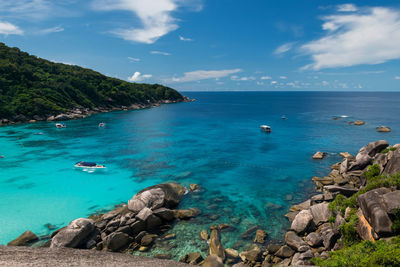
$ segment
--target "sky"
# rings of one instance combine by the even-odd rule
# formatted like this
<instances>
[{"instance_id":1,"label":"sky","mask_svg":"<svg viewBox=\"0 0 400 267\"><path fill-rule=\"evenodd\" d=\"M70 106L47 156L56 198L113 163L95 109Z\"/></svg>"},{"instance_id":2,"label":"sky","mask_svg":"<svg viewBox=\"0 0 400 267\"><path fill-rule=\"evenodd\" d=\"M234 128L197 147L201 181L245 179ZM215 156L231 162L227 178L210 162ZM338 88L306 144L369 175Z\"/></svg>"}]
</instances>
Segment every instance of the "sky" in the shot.
<instances>
[{"instance_id":1,"label":"sky","mask_svg":"<svg viewBox=\"0 0 400 267\"><path fill-rule=\"evenodd\" d=\"M88 0L0 0L0 41L34 55L56 62L81 66L93 69L106 75L132 82L163 84L182 91L388 91L400 91L400 1L332 1L310 0Z\"/></svg>"}]
</instances>

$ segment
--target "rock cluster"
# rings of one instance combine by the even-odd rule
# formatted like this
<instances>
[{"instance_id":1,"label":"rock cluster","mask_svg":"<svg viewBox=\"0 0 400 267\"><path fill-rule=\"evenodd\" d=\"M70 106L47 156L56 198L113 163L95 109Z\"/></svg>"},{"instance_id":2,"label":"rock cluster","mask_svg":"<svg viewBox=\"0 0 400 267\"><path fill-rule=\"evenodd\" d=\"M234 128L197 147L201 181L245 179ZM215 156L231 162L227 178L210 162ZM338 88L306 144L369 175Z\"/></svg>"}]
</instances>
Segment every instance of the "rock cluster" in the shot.
<instances>
[{"instance_id":1,"label":"rock cluster","mask_svg":"<svg viewBox=\"0 0 400 267\"><path fill-rule=\"evenodd\" d=\"M186 189L181 185L173 183L167 183L150 187L143 190L136 194L128 203L95 219L80 218L73 221L66 227L61 229L55 233L50 242L50 247L64 247L90 249L104 250L116 252L131 249L139 249L139 251L147 251L155 239L159 237L157 233L159 233L162 226L170 223L177 218L176 214L176 210L171 210L178 205L182 196L186 193ZM174 238L174 234L169 234L166 239Z\"/></svg>"},{"instance_id":2,"label":"rock cluster","mask_svg":"<svg viewBox=\"0 0 400 267\"><path fill-rule=\"evenodd\" d=\"M21 114L13 116L12 118L0 118L0 125L5 125L19 123L24 123L28 122L32 123L38 121L63 121L84 118L93 114L97 113L101 113L113 111L120 111L135 110L156 107L160 106L162 104L166 104L182 102L192 102L196 100L184 96L183 99L177 100L163 100L154 102L144 103L133 104L129 106L114 106L110 107L106 106L102 106L93 108L85 108L80 106L73 108L69 110L64 113L59 114L37 115L29 116Z\"/></svg>"},{"instance_id":3,"label":"rock cluster","mask_svg":"<svg viewBox=\"0 0 400 267\"><path fill-rule=\"evenodd\" d=\"M381 174L391 175L400 171L400 154L399 145L394 145L392 149L384 150L389 147L388 141L380 140L369 144L360 149L355 158L348 153L342 153L343 161L332 166L332 170L329 176L322 178L316 177L312 179L320 193L301 203L291 207L289 212L286 216L291 222L290 230L285 234L285 244L276 251L269 251L270 255L265 258L270 265L280 262L281 266L294 265L309 265L311 257L318 257L325 258L329 251L340 248L340 244L336 242L341 237L340 226L347 221L339 214L334 217L329 207L329 202L333 201L338 193L348 197L356 193L366 185L366 179L363 174L372 163L379 164ZM393 235L392 224L392 219L400 207L400 191L392 188L378 188L357 196L357 201L360 208L357 212L358 219L357 232L362 239L374 241L376 239ZM349 217L347 209L344 217Z\"/></svg>"}]
</instances>

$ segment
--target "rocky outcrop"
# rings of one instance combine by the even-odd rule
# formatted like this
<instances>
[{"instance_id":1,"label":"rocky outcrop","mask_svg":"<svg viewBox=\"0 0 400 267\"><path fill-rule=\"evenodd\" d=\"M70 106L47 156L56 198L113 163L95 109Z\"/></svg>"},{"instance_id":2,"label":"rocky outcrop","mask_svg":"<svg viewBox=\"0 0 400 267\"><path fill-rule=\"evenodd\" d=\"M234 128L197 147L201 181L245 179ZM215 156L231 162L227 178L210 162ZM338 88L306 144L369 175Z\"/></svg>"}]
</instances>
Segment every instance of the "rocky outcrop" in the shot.
<instances>
[{"instance_id":1,"label":"rocky outcrop","mask_svg":"<svg viewBox=\"0 0 400 267\"><path fill-rule=\"evenodd\" d=\"M379 126L381 127L377 127L376 130L378 132L391 132L391 129L389 127L385 126Z\"/></svg>"},{"instance_id":2,"label":"rocky outcrop","mask_svg":"<svg viewBox=\"0 0 400 267\"><path fill-rule=\"evenodd\" d=\"M387 156L387 162L385 166L384 167L384 173L386 173L388 175L396 174L396 173L400 172L400 149L396 149L395 151L390 151Z\"/></svg>"},{"instance_id":3,"label":"rocky outcrop","mask_svg":"<svg viewBox=\"0 0 400 267\"><path fill-rule=\"evenodd\" d=\"M318 151L319 152L317 152L311 157L314 159L323 159L325 157L326 153Z\"/></svg>"},{"instance_id":4,"label":"rocky outcrop","mask_svg":"<svg viewBox=\"0 0 400 267\"><path fill-rule=\"evenodd\" d=\"M217 229L213 229L211 232L209 243L209 255L213 255L218 257L222 259L223 261L225 258L225 252L223 246L221 245L220 238L219 230Z\"/></svg>"},{"instance_id":5,"label":"rocky outcrop","mask_svg":"<svg viewBox=\"0 0 400 267\"><path fill-rule=\"evenodd\" d=\"M313 221L315 225L319 225L328 221L332 214L328 206L329 204L325 202L323 203L321 203L311 206L310 209L312 215Z\"/></svg>"},{"instance_id":6,"label":"rocky outcrop","mask_svg":"<svg viewBox=\"0 0 400 267\"><path fill-rule=\"evenodd\" d=\"M30 231L27 231L25 232L15 239L7 244L9 246L26 246L29 244L38 240L38 238L34 233Z\"/></svg>"},{"instance_id":7,"label":"rocky outcrop","mask_svg":"<svg viewBox=\"0 0 400 267\"><path fill-rule=\"evenodd\" d=\"M72 221L67 227L60 231L52 238L50 247L52 248L59 247L81 248L86 242L91 233L95 230L94 221L90 219L81 218Z\"/></svg>"},{"instance_id":8,"label":"rocky outcrop","mask_svg":"<svg viewBox=\"0 0 400 267\"><path fill-rule=\"evenodd\" d=\"M365 123L366 122L359 120L357 120L352 123L357 126L364 125Z\"/></svg>"},{"instance_id":9,"label":"rocky outcrop","mask_svg":"<svg viewBox=\"0 0 400 267\"><path fill-rule=\"evenodd\" d=\"M303 210L298 213L294 219L291 225L291 230L295 231L297 233L303 233L310 229L314 225L313 222L313 215L312 215L310 210L306 209L308 210Z\"/></svg>"}]
</instances>

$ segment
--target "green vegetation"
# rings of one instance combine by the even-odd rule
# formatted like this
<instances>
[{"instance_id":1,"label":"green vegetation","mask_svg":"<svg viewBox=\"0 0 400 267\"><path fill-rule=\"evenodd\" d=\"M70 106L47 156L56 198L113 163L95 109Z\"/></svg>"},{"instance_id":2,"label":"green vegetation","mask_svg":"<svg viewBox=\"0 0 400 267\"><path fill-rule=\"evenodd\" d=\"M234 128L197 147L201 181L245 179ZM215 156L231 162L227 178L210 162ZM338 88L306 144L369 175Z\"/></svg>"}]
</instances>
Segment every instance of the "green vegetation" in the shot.
<instances>
[{"instance_id":1,"label":"green vegetation","mask_svg":"<svg viewBox=\"0 0 400 267\"><path fill-rule=\"evenodd\" d=\"M368 241L364 241L352 246L344 248L338 251L330 252L328 260L324 260L320 258L313 258L311 263L321 266L349 266L354 267L361 266L359 267L374 266L400 266L400 237L395 237L389 242L382 240L374 242Z\"/></svg>"},{"instance_id":2,"label":"green vegetation","mask_svg":"<svg viewBox=\"0 0 400 267\"><path fill-rule=\"evenodd\" d=\"M386 154L387 153L390 151L396 151L397 148L393 147L389 148L387 148L381 151L380 153Z\"/></svg>"},{"instance_id":3,"label":"green vegetation","mask_svg":"<svg viewBox=\"0 0 400 267\"><path fill-rule=\"evenodd\" d=\"M363 174L367 180L367 185L362 189L352 196L348 198L342 195L337 195L334 201L329 204L329 208L336 214L340 214L344 215L345 210L347 207L354 208L354 209L358 208L357 199L358 196L367 192L374 189L382 187L388 187L388 188L393 186L400 189L400 173L394 175L388 176L380 174L380 166L376 164L369 167L367 171Z\"/></svg>"},{"instance_id":4,"label":"green vegetation","mask_svg":"<svg viewBox=\"0 0 400 267\"><path fill-rule=\"evenodd\" d=\"M16 48L11 48L0 42L0 118L12 118L12 116L21 114L30 117L37 115L57 114L79 106L87 108L126 106L143 103L154 102L161 100L179 100L183 98L178 92L170 88L156 84L152 85L129 83L118 79L107 77L90 69L58 63L54 63L28 54Z\"/></svg>"},{"instance_id":5,"label":"green vegetation","mask_svg":"<svg viewBox=\"0 0 400 267\"><path fill-rule=\"evenodd\" d=\"M389 243L383 240L379 240L375 242L365 241L361 241L356 229L358 222L358 217L356 214L358 208L357 197L371 190L382 187L395 187L400 190L400 173L395 175L388 176L380 174L380 166L376 164L369 167L367 171L363 174L367 181L366 187L347 199L344 195L337 195L334 201L328 205L335 217L339 214L343 216L347 207L350 208L346 222L340 226L340 231L342 235L341 241L343 245L342 249L329 253L329 257L326 261L320 258L313 258L312 263L319 266L396 266L400 266L400 236L394 237ZM397 210L392 219L393 224L392 228L396 233L400 233L400 210Z\"/></svg>"}]
</instances>

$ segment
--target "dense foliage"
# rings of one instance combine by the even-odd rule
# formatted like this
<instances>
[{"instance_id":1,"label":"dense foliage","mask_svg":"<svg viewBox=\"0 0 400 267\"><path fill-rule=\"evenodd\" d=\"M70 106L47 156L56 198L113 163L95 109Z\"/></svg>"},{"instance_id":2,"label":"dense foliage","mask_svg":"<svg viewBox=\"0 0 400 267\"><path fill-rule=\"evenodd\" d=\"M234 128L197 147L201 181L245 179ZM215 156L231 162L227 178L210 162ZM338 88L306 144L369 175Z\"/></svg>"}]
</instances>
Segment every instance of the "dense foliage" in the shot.
<instances>
[{"instance_id":1,"label":"dense foliage","mask_svg":"<svg viewBox=\"0 0 400 267\"><path fill-rule=\"evenodd\" d=\"M400 190L400 173L394 175L388 176L380 174L380 166L376 164L369 167L367 171L363 174L367 181L366 186L354 195L348 198L340 194L336 196L335 200L328 205L335 216L339 214L343 216L347 207L351 209L346 219L345 223L340 226L342 237L341 241L344 248L330 253L327 261L320 258L313 258L312 262L319 266L400 266L400 236L393 238L391 242L380 240L373 242L361 240L356 230L358 219L356 212L358 208L358 204L356 200L358 196L376 188L385 187L394 187ZM397 235L400 231L400 211L397 211L392 219L393 223L392 229Z\"/></svg>"},{"instance_id":2,"label":"dense foliage","mask_svg":"<svg viewBox=\"0 0 400 267\"><path fill-rule=\"evenodd\" d=\"M312 262L319 266L333 266L337 267L344 266L364 267L371 266L400 266L400 237L394 237L389 243L383 240L379 240L375 242L367 241L363 241L355 245L336 251L330 253L330 257L326 260L319 258L313 258Z\"/></svg>"},{"instance_id":3,"label":"dense foliage","mask_svg":"<svg viewBox=\"0 0 400 267\"><path fill-rule=\"evenodd\" d=\"M183 98L178 92L170 88L160 85L141 84L129 83L118 79L107 77L95 71L77 66L55 63L33 56L21 51L17 48L11 48L0 42L0 118L9 118L15 115L22 114L29 117L36 115L57 114L78 106L90 108L102 106L107 107L153 102L160 100L177 100Z\"/></svg>"}]
</instances>

